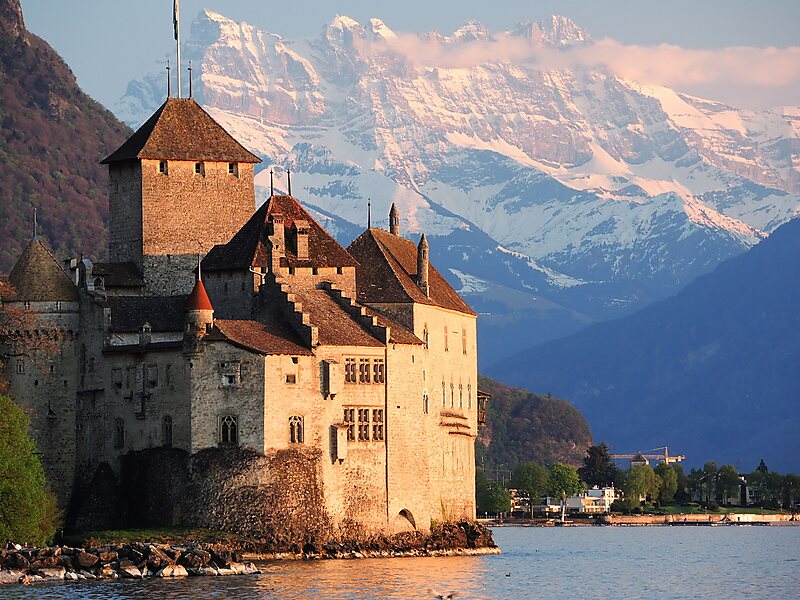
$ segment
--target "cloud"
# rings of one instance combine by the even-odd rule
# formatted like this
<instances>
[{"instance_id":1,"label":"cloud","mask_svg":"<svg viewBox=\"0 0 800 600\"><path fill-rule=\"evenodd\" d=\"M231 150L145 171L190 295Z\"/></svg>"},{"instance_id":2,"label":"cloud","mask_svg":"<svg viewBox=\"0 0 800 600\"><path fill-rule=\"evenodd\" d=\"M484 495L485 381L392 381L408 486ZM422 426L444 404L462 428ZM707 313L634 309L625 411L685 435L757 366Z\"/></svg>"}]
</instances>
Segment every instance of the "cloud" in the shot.
<instances>
[{"instance_id":1,"label":"cloud","mask_svg":"<svg viewBox=\"0 0 800 600\"><path fill-rule=\"evenodd\" d=\"M490 40L461 41L432 35L399 34L395 39L369 42L366 51L394 54L419 68L470 68L485 64L508 62L537 70L600 69L622 78L644 84L664 86L745 107L761 108L783 104L800 104L800 47L775 48L731 47L719 49L689 49L667 44L652 46L622 44L612 39L603 39L589 43L556 48L541 45L524 38L505 33L497 34Z\"/></svg>"}]
</instances>

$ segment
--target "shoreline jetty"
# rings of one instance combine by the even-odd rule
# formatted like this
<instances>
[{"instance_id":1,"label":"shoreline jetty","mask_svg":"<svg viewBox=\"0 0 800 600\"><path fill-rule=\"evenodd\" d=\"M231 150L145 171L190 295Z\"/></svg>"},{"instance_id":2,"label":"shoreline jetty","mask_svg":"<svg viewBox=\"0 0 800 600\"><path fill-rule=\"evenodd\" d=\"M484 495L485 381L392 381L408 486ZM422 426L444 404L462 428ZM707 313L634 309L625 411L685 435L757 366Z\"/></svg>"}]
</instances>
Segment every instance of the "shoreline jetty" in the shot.
<instances>
[{"instance_id":1,"label":"shoreline jetty","mask_svg":"<svg viewBox=\"0 0 800 600\"><path fill-rule=\"evenodd\" d=\"M128 578L133 579L202 576L258 575L262 571L253 561L343 559L438 556L455 556L497 554L500 550L493 541L490 530L479 523L464 522L436 527L431 533L411 532L388 536L377 536L361 542L330 542L320 546L312 544L279 550L259 539L243 538L223 543L177 540L160 543L129 541L99 545L90 539L81 547L60 546L40 547L27 547L11 544L0 550L0 584L25 583L59 580L73 581Z\"/></svg>"}]
</instances>

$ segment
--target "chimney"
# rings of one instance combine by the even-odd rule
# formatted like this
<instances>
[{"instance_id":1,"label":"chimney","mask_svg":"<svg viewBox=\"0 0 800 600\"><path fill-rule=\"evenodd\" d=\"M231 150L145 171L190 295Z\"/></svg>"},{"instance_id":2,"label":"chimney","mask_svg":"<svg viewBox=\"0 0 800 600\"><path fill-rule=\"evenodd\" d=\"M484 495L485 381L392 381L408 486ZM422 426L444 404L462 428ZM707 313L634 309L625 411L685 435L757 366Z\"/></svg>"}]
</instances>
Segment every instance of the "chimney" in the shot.
<instances>
[{"instance_id":1,"label":"chimney","mask_svg":"<svg viewBox=\"0 0 800 600\"><path fill-rule=\"evenodd\" d=\"M296 255L299 260L305 260L309 258L308 240L309 230L309 225L307 221L303 220L295 220L293 223L293 227L296 243Z\"/></svg>"},{"instance_id":2,"label":"chimney","mask_svg":"<svg viewBox=\"0 0 800 600\"><path fill-rule=\"evenodd\" d=\"M416 283L423 293L428 297L430 297L429 281L429 246L425 235L423 232L418 245Z\"/></svg>"},{"instance_id":3,"label":"chimney","mask_svg":"<svg viewBox=\"0 0 800 600\"><path fill-rule=\"evenodd\" d=\"M269 219L271 226L272 232L269 238L271 245L271 272L277 274L280 269L280 260L285 254L285 243L284 218L282 214L271 213Z\"/></svg>"},{"instance_id":4,"label":"chimney","mask_svg":"<svg viewBox=\"0 0 800 600\"><path fill-rule=\"evenodd\" d=\"M395 235L399 235L399 214L395 204L392 203L389 215L389 230L391 234Z\"/></svg>"},{"instance_id":5,"label":"chimney","mask_svg":"<svg viewBox=\"0 0 800 600\"><path fill-rule=\"evenodd\" d=\"M145 347L151 343L152 337L152 328L149 322L145 322L139 329L139 333L138 342L140 347Z\"/></svg>"}]
</instances>

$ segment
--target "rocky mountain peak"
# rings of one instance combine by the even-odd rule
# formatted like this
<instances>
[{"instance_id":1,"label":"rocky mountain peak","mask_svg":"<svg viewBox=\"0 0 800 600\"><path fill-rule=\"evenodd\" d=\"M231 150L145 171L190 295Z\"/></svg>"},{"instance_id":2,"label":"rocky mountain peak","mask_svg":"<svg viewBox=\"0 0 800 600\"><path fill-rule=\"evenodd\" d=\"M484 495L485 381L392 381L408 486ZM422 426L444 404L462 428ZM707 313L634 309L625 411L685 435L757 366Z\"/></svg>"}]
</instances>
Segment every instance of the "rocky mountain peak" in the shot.
<instances>
[{"instance_id":1,"label":"rocky mountain peak","mask_svg":"<svg viewBox=\"0 0 800 600\"><path fill-rule=\"evenodd\" d=\"M491 34L483 24L476 20L470 20L454 32L453 39L460 41L491 41L493 38Z\"/></svg>"},{"instance_id":2,"label":"rocky mountain peak","mask_svg":"<svg viewBox=\"0 0 800 600\"><path fill-rule=\"evenodd\" d=\"M27 43L27 31L25 25L21 6L19 0L0 0L0 29L4 37L8 36L16 40L21 40Z\"/></svg>"},{"instance_id":3,"label":"rocky mountain peak","mask_svg":"<svg viewBox=\"0 0 800 600\"><path fill-rule=\"evenodd\" d=\"M525 38L538 45L560 47L581 44L591 41L591 37L586 30L567 17L556 15L552 16L539 22L527 21L517 24L511 31L512 35Z\"/></svg>"}]
</instances>

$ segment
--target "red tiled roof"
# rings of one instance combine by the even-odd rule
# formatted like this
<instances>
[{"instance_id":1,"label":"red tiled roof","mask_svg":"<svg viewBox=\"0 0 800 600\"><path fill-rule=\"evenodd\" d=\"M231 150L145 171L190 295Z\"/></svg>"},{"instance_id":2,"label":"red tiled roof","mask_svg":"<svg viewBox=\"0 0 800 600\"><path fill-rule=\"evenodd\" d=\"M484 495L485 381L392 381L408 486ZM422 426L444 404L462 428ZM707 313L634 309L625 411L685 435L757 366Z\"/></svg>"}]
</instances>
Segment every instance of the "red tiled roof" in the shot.
<instances>
[{"instance_id":1,"label":"red tiled roof","mask_svg":"<svg viewBox=\"0 0 800 600\"><path fill-rule=\"evenodd\" d=\"M246 149L192 99L169 98L122 146L104 160L101 164L137 159L237 162L254 163L262 162L258 157Z\"/></svg>"},{"instance_id":2,"label":"red tiled roof","mask_svg":"<svg viewBox=\"0 0 800 600\"><path fill-rule=\"evenodd\" d=\"M437 306L471 315L476 315L444 278L431 264L429 268L429 280L430 296L426 296L416 284L417 248L413 242L380 229L372 228L360 235L347 250L360 264L357 270L357 285L358 301L364 303L399 303L414 302Z\"/></svg>"},{"instance_id":3,"label":"red tiled roof","mask_svg":"<svg viewBox=\"0 0 800 600\"><path fill-rule=\"evenodd\" d=\"M28 244L14 266L9 276L9 281L14 288L15 294L14 299L18 301L43 302L64 301L78 301L78 291L69 277L43 241L35 236Z\"/></svg>"},{"instance_id":4,"label":"red tiled roof","mask_svg":"<svg viewBox=\"0 0 800 600\"><path fill-rule=\"evenodd\" d=\"M358 266L357 262L293 197L282 195L271 198L255 212L248 221L227 244L215 246L202 261L203 270L232 270L256 267L267 268L270 255L269 228L269 215L278 214L284 217L285 256L282 265L292 267L331 267ZM296 232L291 225L296 221L307 221L309 228L308 238L309 258L305 260L298 259L294 251Z\"/></svg>"},{"instance_id":5,"label":"red tiled roof","mask_svg":"<svg viewBox=\"0 0 800 600\"><path fill-rule=\"evenodd\" d=\"M213 311L213 307L207 293L202 281L198 279L196 282L194 287L186 302L185 307L186 311L204 310Z\"/></svg>"},{"instance_id":6,"label":"red tiled roof","mask_svg":"<svg viewBox=\"0 0 800 600\"><path fill-rule=\"evenodd\" d=\"M379 324L384 327L390 326L390 343L416 345L422 345L423 341L416 336L413 332L396 322L367 308L367 313L372 316L376 316Z\"/></svg>"},{"instance_id":7,"label":"red tiled roof","mask_svg":"<svg viewBox=\"0 0 800 600\"><path fill-rule=\"evenodd\" d=\"M381 346L385 345L371 335L332 298L326 290L316 289L299 291L294 294L301 303L303 312L308 314L312 325L318 327L318 340L322 345L345 346Z\"/></svg>"},{"instance_id":8,"label":"red tiled roof","mask_svg":"<svg viewBox=\"0 0 800 600\"><path fill-rule=\"evenodd\" d=\"M204 338L209 341L220 340L225 340L243 348L267 355L313 355L311 351L303 345L300 339L287 323L275 320L269 320L264 322L249 320L226 320L216 319L211 333Z\"/></svg>"}]
</instances>

